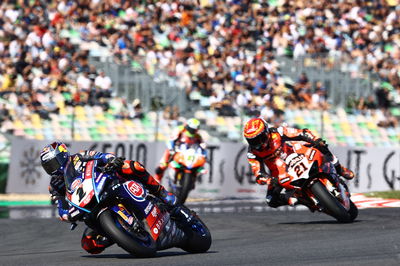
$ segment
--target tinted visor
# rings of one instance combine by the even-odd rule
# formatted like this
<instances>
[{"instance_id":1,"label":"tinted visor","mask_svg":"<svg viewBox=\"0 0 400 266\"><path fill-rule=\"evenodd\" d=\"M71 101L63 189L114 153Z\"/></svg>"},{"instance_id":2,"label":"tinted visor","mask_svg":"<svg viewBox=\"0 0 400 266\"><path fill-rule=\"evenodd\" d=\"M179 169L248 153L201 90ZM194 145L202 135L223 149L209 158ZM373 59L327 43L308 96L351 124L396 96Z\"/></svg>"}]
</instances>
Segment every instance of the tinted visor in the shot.
<instances>
[{"instance_id":1,"label":"tinted visor","mask_svg":"<svg viewBox=\"0 0 400 266\"><path fill-rule=\"evenodd\" d=\"M247 139L247 140L249 144L252 149L258 150L262 149L262 148L266 143L267 145L267 135L263 133L256 137L251 139Z\"/></svg>"},{"instance_id":2,"label":"tinted visor","mask_svg":"<svg viewBox=\"0 0 400 266\"><path fill-rule=\"evenodd\" d=\"M45 171L50 175L54 174L54 173L60 169L61 165L62 164L58 161L57 157L55 157L50 160L45 162L42 162L42 166Z\"/></svg>"}]
</instances>

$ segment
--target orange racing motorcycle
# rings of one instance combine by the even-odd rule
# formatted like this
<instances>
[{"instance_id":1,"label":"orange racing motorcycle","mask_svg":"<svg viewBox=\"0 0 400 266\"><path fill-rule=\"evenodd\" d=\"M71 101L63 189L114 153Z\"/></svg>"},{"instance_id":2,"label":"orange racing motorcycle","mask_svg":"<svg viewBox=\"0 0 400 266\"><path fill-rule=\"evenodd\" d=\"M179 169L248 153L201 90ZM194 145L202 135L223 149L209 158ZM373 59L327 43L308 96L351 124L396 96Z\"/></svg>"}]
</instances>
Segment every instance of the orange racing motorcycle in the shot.
<instances>
[{"instance_id":1,"label":"orange racing motorcycle","mask_svg":"<svg viewBox=\"0 0 400 266\"><path fill-rule=\"evenodd\" d=\"M178 203L183 204L186 200L188 196L190 191L194 189L196 180L200 174L205 172L204 166L206 162L206 157L204 149L197 144L183 144L175 147L175 153L172 158L168 166L169 170L169 181L168 179L169 190L175 194L178 199Z\"/></svg>"},{"instance_id":2,"label":"orange racing motorcycle","mask_svg":"<svg viewBox=\"0 0 400 266\"><path fill-rule=\"evenodd\" d=\"M307 206L312 212L317 211L325 213L335 218L340 222L350 222L354 221L358 214L358 209L352 201L350 192L344 181L339 178L334 166L331 162L326 162L322 153L317 148L299 143L294 143L292 147L294 152L288 155L285 160L288 175L278 179L279 185L286 190L287 196L296 198L299 204Z\"/></svg>"}]
</instances>

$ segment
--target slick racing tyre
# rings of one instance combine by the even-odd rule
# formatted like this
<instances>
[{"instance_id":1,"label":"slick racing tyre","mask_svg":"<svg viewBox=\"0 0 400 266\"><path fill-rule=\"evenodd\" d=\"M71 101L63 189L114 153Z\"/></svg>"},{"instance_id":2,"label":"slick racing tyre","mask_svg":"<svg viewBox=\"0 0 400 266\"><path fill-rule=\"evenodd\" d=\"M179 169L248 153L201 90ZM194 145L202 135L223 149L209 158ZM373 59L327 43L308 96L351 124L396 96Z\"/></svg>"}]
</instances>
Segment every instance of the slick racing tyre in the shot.
<instances>
[{"instance_id":1,"label":"slick racing tyre","mask_svg":"<svg viewBox=\"0 0 400 266\"><path fill-rule=\"evenodd\" d=\"M324 209L326 213L332 216L338 220L340 222L350 222L354 221L352 220L350 215L346 210L342 204L330 193L322 183L318 181L314 183L311 187L312 192Z\"/></svg>"},{"instance_id":2,"label":"slick racing tyre","mask_svg":"<svg viewBox=\"0 0 400 266\"><path fill-rule=\"evenodd\" d=\"M180 192L178 196L178 204L184 204L187 198L189 193L192 186L192 183L194 179L192 178L192 174L190 173L184 173L182 177L179 182L181 183L181 188Z\"/></svg>"},{"instance_id":3,"label":"slick racing tyre","mask_svg":"<svg viewBox=\"0 0 400 266\"><path fill-rule=\"evenodd\" d=\"M180 246L182 249L190 253L203 253L208 251L211 245L212 241L211 235L209 230L205 224L201 220L197 215L190 224L186 225L183 229L188 238L188 239L184 245Z\"/></svg>"},{"instance_id":4,"label":"slick racing tyre","mask_svg":"<svg viewBox=\"0 0 400 266\"><path fill-rule=\"evenodd\" d=\"M155 256L157 250L155 242L149 233L143 229L133 231L118 214L109 210L106 210L100 214L99 219L100 224L105 233L116 243L122 248L131 254L138 257L151 257Z\"/></svg>"}]
</instances>

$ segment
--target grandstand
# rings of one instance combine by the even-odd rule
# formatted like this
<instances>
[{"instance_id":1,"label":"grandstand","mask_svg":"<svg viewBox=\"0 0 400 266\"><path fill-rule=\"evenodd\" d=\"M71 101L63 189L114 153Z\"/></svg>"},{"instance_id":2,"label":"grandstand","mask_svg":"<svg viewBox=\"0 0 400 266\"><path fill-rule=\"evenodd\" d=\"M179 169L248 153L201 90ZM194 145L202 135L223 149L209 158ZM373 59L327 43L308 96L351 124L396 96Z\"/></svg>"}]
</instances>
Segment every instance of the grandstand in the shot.
<instances>
[{"instance_id":1,"label":"grandstand","mask_svg":"<svg viewBox=\"0 0 400 266\"><path fill-rule=\"evenodd\" d=\"M400 147L400 8L390 1L364 1L353 7L353 1L289 1L199 1L192 5L188 1L136 1L130 3L108 1L85 1L85 5L70 1L22 1L3 1L0 5L2 42L0 46L1 95L3 101L1 118L0 155L2 162L8 159L7 134L30 139L94 140L126 140L163 141L167 139L173 127L189 116L194 116L203 121L207 142L227 141L242 142L241 129L245 120L252 115L261 113L266 106L274 115L265 118L272 124L284 123L290 126L306 127L323 136L331 145ZM354 78L363 79L363 83L345 88L323 79L320 66L310 63L324 57L335 59L325 61L326 71L338 73L333 80L348 80L343 84L352 84ZM166 106L178 102L181 116L168 117L151 107L151 100L159 95ZM375 107L350 106L350 97L374 96ZM109 88L100 88L94 83L101 67L112 80ZM142 102L144 116L123 115L122 105L132 113L133 99ZM145 75L140 84L121 79L123 71L125 76ZM304 84L297 80L304 70L311 81ZM316 89L314 85L319 79L324 80L325 91ZM229 115L221 111L222 102L231 107ZM293 73L285 72L284 65L296 66ZM298 59L310 56L299 70ZM276 111L282 112L282 116L275 120ZM108 97L101 89L113 91ZM38 94L38 99L34 100L33 94Z\"/></svg>"}]
</instances>

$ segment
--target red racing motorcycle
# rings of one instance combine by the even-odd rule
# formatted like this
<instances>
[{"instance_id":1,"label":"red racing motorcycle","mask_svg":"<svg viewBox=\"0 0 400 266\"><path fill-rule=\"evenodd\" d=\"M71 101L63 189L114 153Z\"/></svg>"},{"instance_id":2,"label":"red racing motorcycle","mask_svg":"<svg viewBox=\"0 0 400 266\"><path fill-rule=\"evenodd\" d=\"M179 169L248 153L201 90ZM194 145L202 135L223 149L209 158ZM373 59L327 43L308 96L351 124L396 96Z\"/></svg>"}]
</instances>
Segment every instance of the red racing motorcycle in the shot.
<instances>
[{"instance_id":1,"label":"red racing motorcycle","mask_svg":"<svg viewBox=\"0 0 400 266\"><path fill-rule=\"evenodd\" d=\"M287 196L298 198L298 203L307 206L312 212L316 211L325 213L333 217L340 222L353 222L356 218L358 214L358 209L352 201L350 192L344 181L340 179L332 163L325 160L323 155L317 148L299 143L294 143L292 147L294 152L288 155L285 160L287 167L287 171L288 175L279 179L279 185L286 190Z\"/></svg>"}]
</instances>

